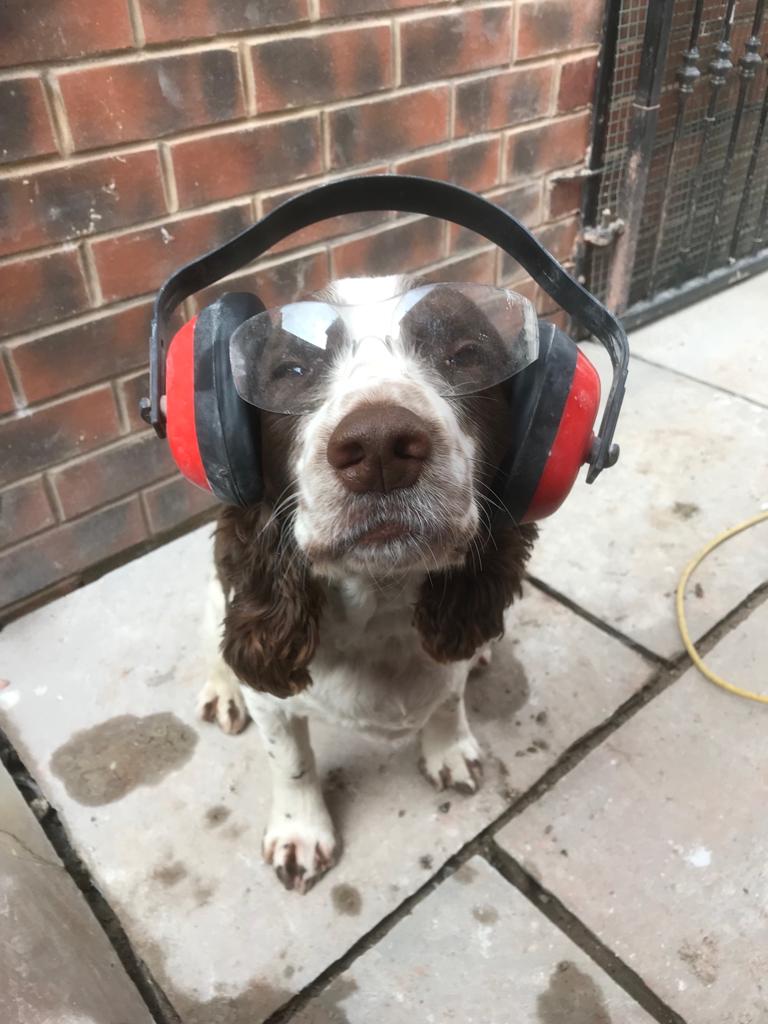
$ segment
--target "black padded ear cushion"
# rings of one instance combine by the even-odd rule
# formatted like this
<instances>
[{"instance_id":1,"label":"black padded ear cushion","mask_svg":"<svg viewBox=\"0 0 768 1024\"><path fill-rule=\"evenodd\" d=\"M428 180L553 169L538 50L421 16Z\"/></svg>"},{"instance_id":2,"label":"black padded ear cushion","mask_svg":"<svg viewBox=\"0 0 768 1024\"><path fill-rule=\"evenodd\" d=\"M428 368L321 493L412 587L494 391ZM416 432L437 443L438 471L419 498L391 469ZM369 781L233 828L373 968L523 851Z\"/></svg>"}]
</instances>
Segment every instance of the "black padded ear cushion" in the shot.
<instances>
[{"instance_id":1,"label":"black padded ear cushion","mask_svg":"<svg viewBox=\"0 0 768 1024\"><path fill-rule=\"evenodd\" d=\"M263 492L260 459L260 431L258 410L242 400L235 389L229 355L229 341L234 330L246 320L264 310L263 304L253 295L245 293L227 293L199 313L195 327L194 348L195 400L195 424L199 447L207 479L215 496L224 503L247 507L260 501Z\"/></svg>"},{"instance_id":2,"label":"black padded ear cushion","mask_svg":"<svg viewBox=\"0 0 768 1024\"><path fill-rule=\"evenodd\" d=\"M578 352L576 344L562 331L553 324L539 320L539 356L534 362L509 381L509 399L514 410L513 433L508 454L502 462L494 489L501 497L515 522L522 522L535 494L554 442L574 377Z\"/></svg>"}]
</instances>

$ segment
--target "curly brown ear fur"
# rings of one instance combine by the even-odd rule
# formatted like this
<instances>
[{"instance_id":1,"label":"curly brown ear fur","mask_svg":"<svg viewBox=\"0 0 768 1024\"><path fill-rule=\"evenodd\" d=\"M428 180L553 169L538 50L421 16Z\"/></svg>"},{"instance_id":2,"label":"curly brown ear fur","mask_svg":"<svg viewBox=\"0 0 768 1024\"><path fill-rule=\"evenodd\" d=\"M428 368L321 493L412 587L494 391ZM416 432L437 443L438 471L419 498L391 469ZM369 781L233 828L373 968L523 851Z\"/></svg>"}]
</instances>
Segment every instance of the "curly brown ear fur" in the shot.
<instances>
[{"instance_id":1,"label":"curly brown ear fur","mask_svg":"<svg viewBox=\"0 0 768 1024\"><path fill-rule=\"evenodd\" d=\"M312 683L307 667L316 647L322 598L319 587L305 571L305 563L267 505L249 509L227 508L220 514L215 543L216 566L227 600L222 647L224 660L242 682L257 690L281 697L295 695Z\"/></svg>"},{"instance_id":2,"label":"curly brown ear fur","mask_svg":"<svg viewBox=\"0 0 768 1024\"><path fill-rule=\"evenodd\" d=\"M480 562L470 554L461 568L433 575L423 582L415 609L414 623L421 634L423 647L438 663L469 659L480 646L504 633L503 612L521 592L522 574L538 532L534 524L519 526L511 525L498 530L482 552Z\"/></svg>"}]
</instances>

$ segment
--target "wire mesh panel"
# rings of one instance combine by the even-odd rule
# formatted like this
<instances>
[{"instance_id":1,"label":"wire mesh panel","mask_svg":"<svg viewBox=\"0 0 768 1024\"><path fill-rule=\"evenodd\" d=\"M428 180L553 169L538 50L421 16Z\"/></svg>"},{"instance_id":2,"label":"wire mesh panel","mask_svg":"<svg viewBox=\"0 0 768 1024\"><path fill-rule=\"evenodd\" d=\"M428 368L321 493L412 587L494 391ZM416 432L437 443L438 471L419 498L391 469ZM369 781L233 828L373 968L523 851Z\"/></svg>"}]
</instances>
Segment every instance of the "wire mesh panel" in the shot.
<instances>
[{"instance_id":1,"label":"wire mesh panel","mask_svg":"<svg viewBox=\"0 0 768 1024\"><path fill-rule=\"evenodd\" d=\"M649 40L654 39L648 0L616 0L620 5L615 41L615 64L611 80L602 84L611 92L600 144L603 152L596 208L605 223L620 221L632 228L631 245L605 245L590 252L585 266L591 290L624 311L701 278L716 277L718 271L748 257L762 256L768 243L765 218L768 213L768 78L765 61L768 33L764 0L666 0L666 20L655 27L665 35L656 67L650 69L655 79L654 119L646 118ZM615 283L617 272L628 282L617 304ZM640 189L627 187L637 176L638 163L644 166ZM621 259L631 260L631 268L616 266ZM657 16L665 0L655 0Z\"/></svg>"}]
</instances>

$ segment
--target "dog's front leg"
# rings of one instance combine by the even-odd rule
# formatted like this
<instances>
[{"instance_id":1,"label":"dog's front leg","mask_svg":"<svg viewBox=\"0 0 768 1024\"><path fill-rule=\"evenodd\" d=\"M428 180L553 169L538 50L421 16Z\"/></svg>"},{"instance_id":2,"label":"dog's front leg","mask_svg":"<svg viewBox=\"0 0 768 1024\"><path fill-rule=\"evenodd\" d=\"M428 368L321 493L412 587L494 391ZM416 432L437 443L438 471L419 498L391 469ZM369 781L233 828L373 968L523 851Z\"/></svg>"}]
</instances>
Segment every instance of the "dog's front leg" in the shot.
<instances>
[{"instance_id":1,"label":"dog's front leg","mask_svg":"<svg viewBox=\"0 0 768 1024\"><path fill-rule=\"evenodd\" d=\"M421 732L421 767L428 780L439 789L453 788L461 792L475 793L482 782L482 767L479 747L470 729L466 714L464 692L469 666L454 668L464 678L459 680L459 687L434 711Z\"/></svg>"},{"instance_id":2,"label":"dog's front leg","mask_svg":"<svg viewBox=\"0 0 768 1024\"><path fill-rule=\"evenodd\" d=\"M288 712L272 698L266 698L245 690L246 703L261 733L270 762L273 785L273 802L268 826L263 841L264 859L274 866L278 878L286 888L305 893L336 860L337 847L333 825L323 798L311 746L307 718Z\"/></svg>"}]
</instances>

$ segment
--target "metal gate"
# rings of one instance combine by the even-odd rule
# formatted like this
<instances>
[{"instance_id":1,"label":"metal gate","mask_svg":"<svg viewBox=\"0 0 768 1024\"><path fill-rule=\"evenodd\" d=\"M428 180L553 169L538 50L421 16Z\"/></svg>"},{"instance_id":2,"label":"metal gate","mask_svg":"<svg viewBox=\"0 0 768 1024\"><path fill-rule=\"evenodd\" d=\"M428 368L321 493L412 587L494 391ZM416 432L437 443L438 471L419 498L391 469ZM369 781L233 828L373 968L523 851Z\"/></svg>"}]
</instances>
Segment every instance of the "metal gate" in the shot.
<instances>
[{"instance_id":1,"label":"metal gate","mask_svg":"<svg viewBox=\"0 0 768 1024\"><path fill-rule=\"evenodd\" d=\"M639 325L768 266L768 73L765 59L766 37L765 0L607 0L590 161L582 213L585 228L579 268L591 290L621 314L626 326Z\"/></svg>"}]
</instances>

